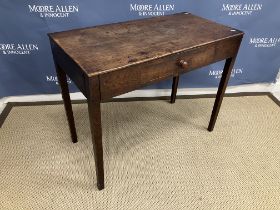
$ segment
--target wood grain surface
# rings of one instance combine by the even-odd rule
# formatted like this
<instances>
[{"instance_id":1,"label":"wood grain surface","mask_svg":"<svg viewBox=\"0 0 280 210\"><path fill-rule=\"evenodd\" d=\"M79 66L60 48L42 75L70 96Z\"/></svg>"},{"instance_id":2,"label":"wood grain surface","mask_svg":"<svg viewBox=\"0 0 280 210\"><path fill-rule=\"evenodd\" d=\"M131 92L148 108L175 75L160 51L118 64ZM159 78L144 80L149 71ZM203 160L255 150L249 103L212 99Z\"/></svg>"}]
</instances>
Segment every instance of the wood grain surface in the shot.
<instances>
[{"instance_id":1,"label":"wood grain surface","mask_svg":"<svg viewBox=\"0 0 280 210\"><path fill-rule=\"evenodd\" d=\"M179 14L144 19L125 22L85 28L56 33L49 34L50 38L68 54L81 68L88 76L92 76L119 69L151 60L204 45L222 39L243 35L243 32L208 20L188 13L177 13Z\"/></svg>"}]
</instances>

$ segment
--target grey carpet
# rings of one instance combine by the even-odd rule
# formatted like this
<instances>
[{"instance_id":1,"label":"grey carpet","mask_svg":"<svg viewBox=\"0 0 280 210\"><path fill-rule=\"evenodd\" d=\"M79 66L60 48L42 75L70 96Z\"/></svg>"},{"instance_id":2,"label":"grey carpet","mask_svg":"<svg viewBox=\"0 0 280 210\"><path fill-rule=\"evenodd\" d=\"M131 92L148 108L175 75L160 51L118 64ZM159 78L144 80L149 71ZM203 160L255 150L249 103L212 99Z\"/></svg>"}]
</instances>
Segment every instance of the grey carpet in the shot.
<instances>
[{"instance_id":1,"label":"grey carpet","mask_svg":"<svg viewBox=\"0 0 280 210\"><path fill-rule=\"evenodd\" d=\"M102 104L102 119L104 142L105 188L102 192L96 189L95 169L86 103L73 105L79 142L72 145L63 105L30 106L13 108L0 131L0 209L150 209L279 209L280 205L280 108L267 96L243 97L225 98L221 110L215 129L211 134L206 129L210 116L214 99L200 99L178 100L172 105L165 101L127 102L119 102Z\"/></svg>"}]
</instances>

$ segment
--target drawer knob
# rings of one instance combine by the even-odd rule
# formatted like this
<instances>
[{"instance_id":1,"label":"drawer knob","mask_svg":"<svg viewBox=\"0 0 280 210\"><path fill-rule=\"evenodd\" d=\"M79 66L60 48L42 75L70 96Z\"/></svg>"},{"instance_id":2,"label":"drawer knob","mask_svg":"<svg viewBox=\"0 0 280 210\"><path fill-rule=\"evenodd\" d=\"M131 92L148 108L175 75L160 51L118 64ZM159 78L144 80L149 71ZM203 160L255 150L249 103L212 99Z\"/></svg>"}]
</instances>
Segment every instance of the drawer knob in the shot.
<instances>
[{"instance_id":1,"label":"drawer knob","mask_svg":"<svg viewBox=\"0 0 280 210\"><path fill-rule=\"evenodd\" d=\"M180 60L179 63L179 65L183 68L187 68L188 66L188 62L184 60Z\"/></svg>"}]
</instances>

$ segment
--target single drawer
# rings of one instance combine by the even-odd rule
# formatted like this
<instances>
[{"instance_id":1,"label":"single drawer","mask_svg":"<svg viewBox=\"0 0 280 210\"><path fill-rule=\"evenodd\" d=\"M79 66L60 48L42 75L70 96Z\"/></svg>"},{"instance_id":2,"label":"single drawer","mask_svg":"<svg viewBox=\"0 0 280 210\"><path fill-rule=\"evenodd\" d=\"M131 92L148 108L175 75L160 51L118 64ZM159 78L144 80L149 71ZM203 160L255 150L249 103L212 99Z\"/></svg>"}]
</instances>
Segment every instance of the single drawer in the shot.
<instances>
[{"instance_id":1,"label":"single drawer","mask_svg":"<svg viewBox=\"0 0 280 210\"><path fill-rule=\"evenodd\" d=\"M177 62L180 67L179 73L184 73L216 62L235 56L235 55L238 50L239 45L241 41L242 40L238 37L234 37L236 38L233 38L221 40L217 42L210 43L206 45L196 47L178 54L177 57Z\"/></svg>"}]
</instances>

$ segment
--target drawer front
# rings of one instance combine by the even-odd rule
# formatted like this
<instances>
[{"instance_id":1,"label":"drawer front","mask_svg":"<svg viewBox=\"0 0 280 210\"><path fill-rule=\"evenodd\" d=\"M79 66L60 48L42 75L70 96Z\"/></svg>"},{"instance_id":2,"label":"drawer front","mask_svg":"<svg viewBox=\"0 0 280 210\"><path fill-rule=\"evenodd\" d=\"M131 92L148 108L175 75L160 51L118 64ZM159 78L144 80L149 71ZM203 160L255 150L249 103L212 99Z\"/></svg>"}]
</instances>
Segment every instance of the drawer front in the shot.
<instances>
[{"instance_id":1,"label":"drawer front","mask_svg":"<svg viewBox=\"0 0 280 210\"><path fill-rule=\"evenodd\" d=\"M101 100L105 100L140 88L146 85L151 84L154 82L163 80L173 76L174 75L178 75L178 67L173 58L168 56L169 57L162 58L147 62L136 65L131 66L124 69L111 72L99 75L100 79Z\"/></svg>"},{"instance_id":2,"label":"drawer front","mask_svg":"<svg viewBox=\"0 0 280 210\"><path fill-rule=\"evenodd\" d=\"M199 47L194 48L183 52L177 53L154 60L135 65L130 66L121 70L117 70L99 75L100 79L101 100L106 100L111 98L140 88L154 82L163 80L173 76L175 76L218 61L234 56L238 49L241 39L234 37L236 38L227 39L212 43ZM182 60L186 65L181 65Z\"/></svg>"},{"instance_id":3,"label":"drawer front","mask_svg":"<svg viewBox=\"0 0 280 210\"><path fill-rule=\"evenodd\" d=\"M241 40L240 38L236 37L235 38L227 39L212 43L183 52L179 54L178 53L177 63L179 63L179 65L184 62L185 64L180 68L179 73L184 73L216 62L235 56L238 50Z\"/></svg>"}]
</instances>

